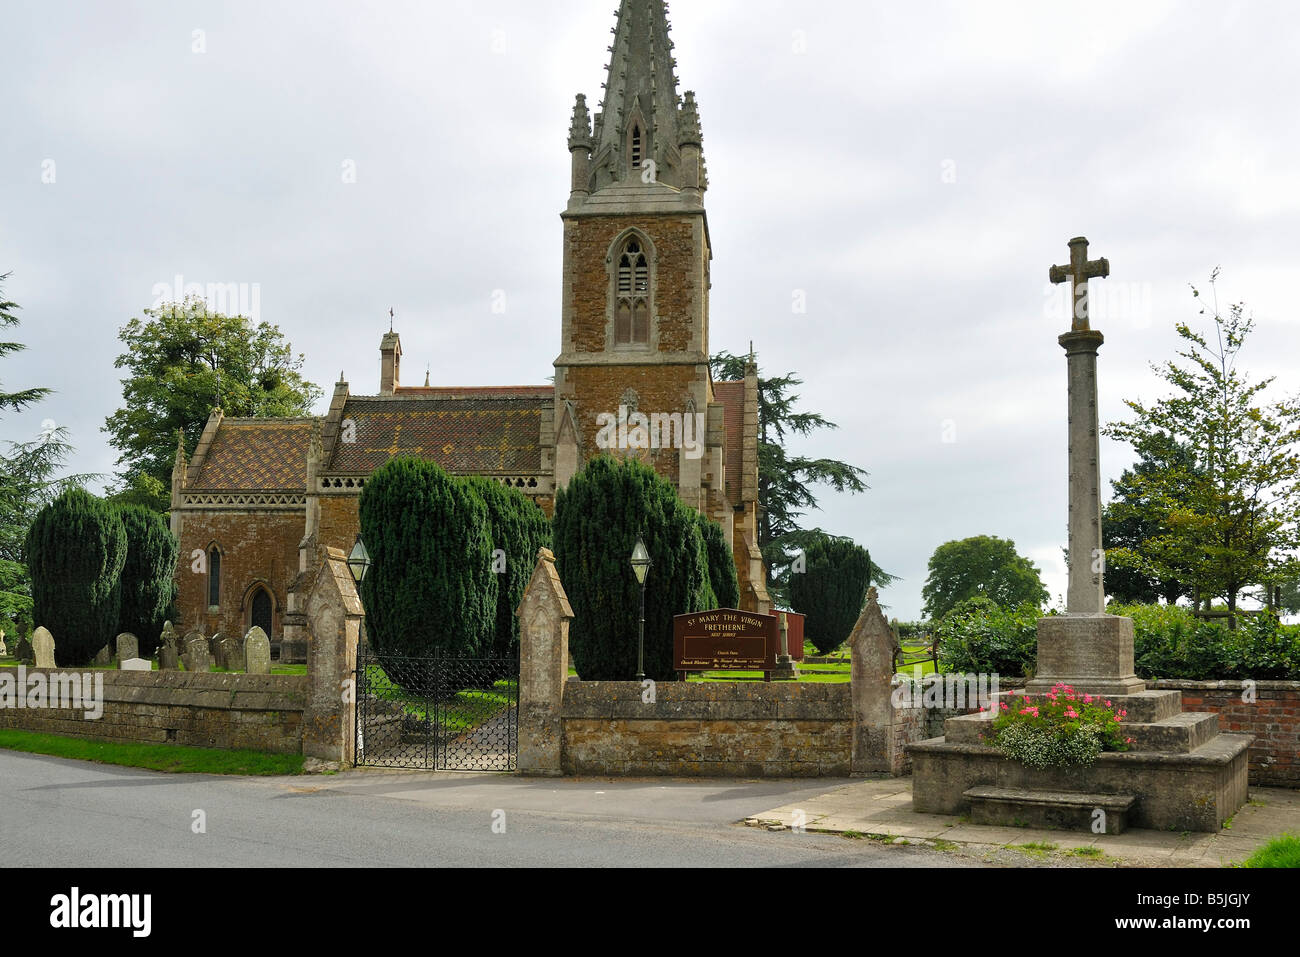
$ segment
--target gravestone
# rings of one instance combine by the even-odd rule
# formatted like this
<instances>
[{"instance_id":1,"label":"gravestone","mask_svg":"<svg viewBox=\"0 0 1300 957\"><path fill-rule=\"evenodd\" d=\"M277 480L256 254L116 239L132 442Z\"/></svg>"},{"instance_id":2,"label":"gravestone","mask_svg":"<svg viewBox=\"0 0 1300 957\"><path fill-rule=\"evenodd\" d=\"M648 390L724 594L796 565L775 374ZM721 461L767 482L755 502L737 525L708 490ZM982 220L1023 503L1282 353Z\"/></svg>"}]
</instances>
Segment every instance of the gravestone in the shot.
<instances>
[{"instance_id":1,"label":"gravestone","mask_svg":"<svg viewBox=\"0 0 1300 957\"><path fill-rule=\"evenodd\" d=\"M34 652L30 640L26 638L20 638L17 643L14 650L14 657L19 664L31 665L34 660Z\"/></svg>"},{"instance_id":2,"label":"gravestone","mask_svg":"<svg viewBox=\"0 0 1300 957\"><path fill-rule=\"evenodd\" d=\"M96 655L93 660L93 665L106 667L112 663L113 651L111 645L105 645Z\"/></svg>"},{"instance_id":3,"label":"gravestone","mask_svg":"<svg viewBox=\"0 0 1300 957\"><path fill-rule=\"evenodd\" d=\"M149 660L138 658L129 658L131 659L121 660L119 667L121 671L152 671L152 664Z\"/></svg>"},{"instance_id":4,"label":"gravestone","mask_svg":"<svg viewBox=\"0 0 1300 957\"><path fill-rule=\"evenodd\" d=\"M851 651L851 690L853 710L851 769L854 774L877 772L897 774L900 766L898 751L900 744L894 731L895 715L891 692L898 639L879 607L877 588L870 587L867 601L848 640Z\"/></svg>"},{"instance_id":5,"label":"gravestone","mask_svg":"<svg viewBox=\"0 0 1300 957\"><path fill-rule=\"evenodd\" d=\"M220 643L224 636L220 632L216 632L212 637L207 640L209 657L215 661L219 659L219 654L218 654Z\"/></svg>"},{"instance_id":6,"label":"gravestone","mask_svg":"<svg viewBox=\"0 0 1300 957\"><path fill-rule=\"evenodd\" d=\"M33 632L31 641L34 657L34 666L38 668L55 668L55 644L53 636L44 626L36 628Z\"/></svg>"},{"instance_id":7,"label":"gravestone","mask_svg":"<svg viewBox=\"0 0 1300 957\"><path fill-rule=\"evenodd\" d=\"M6 656L9 654L7 646L4 640L4 633L0 631L0 657Z\"/></svg>"},{"instance_id":8,"label":"gravestone","mask_svg":"<svg viewBox=\"0 0 1300 957\"><path fill-rule=\"evenodd\" d=\"M117 636L116 641L117 659L121 668L121 663L133 659L139 659L139 646L138 639L132 633L122 633Z\"/></svg>"},{"instance_id":9,"label":"gravestone","mask_svg":"<svg viewBox=\"0 0 1300 957\"><path fill-rule=\"evenodd\" d=\"M216 667L230 671L242 671L244 666L243 655L241 643L233 637L223 637L218 644L218 652L216 658Z\"/></svg>"},{"instance_id":10,"label":"gravestone","mask_svg":"<svg viewBox=\"0 0 1300 957\"><path fill-rule=\"evenodd\" d=\"M209 651L208 641L200 632L192 632L186 636L184 644L184 651L180 657L186 671L207 673L211 668L212 661Z\"/></svg>"},{"instance_id":11,"label":"gravestone","mask_svg":"<svg viewBox=\"0 0 1300 957\"><path fill-rule=\"evenodd\" d=\"M158 654L159 664L159 670L178 670L179 664L178 637L171 622L166 620L161 634Z\"/></svg>"},{"instance_id":12,"label":"gravestone","mask_svg":"<svg viewBox=\"0 0 1300 957\"><path fill-rule=\"evenodd\" d=\"M248 674L270 674L271 659L269 638L260 627L254 626L246 635L244 645L245 669Z\"/></svg>"}]
</instances>

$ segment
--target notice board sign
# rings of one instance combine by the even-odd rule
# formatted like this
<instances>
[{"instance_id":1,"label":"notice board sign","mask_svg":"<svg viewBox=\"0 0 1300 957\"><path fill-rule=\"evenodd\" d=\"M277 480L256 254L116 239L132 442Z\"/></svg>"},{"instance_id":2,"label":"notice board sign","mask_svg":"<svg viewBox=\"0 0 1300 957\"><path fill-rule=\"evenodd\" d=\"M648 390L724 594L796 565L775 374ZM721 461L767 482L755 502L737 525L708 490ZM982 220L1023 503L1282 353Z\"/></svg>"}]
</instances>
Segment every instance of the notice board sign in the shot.
<instances>
[{"instance_id":1,"label":"notice board sign","mask_svg":"<svg viewBox=\"0 0 1300 957\"><path fill-rule=\"evenodd\" d=\"M703 671L769 671L774 669L779 641L779 621L776 616L759 614L735 609L719 609L674 617L674 670L680 672Z\"/></svg>"}]
</instances>

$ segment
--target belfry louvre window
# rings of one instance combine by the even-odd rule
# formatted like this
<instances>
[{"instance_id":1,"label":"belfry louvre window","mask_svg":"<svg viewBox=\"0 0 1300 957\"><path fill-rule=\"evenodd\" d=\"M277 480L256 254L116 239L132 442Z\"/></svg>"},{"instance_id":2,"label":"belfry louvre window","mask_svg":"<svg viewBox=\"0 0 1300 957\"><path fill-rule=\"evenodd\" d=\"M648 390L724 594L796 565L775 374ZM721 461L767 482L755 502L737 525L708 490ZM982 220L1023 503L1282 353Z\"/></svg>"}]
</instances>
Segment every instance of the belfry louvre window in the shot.
<instances>
[{"instance_id":1,"label":"belfry louvre window","mask_svg":"<svg viewBox=\"0 0 1300 957\"><path fill-rule=\"evenodd\" d=\"M627 241L619 258L617 276L615 314L615 344L648 344L650 337L650 281L648 261L639 238L633 237Z\"/></svg>"},{"instance_id":2,"label":"belfry louvre window","mask_svg":"<svg viewBox=\"0 0 1300 957\"><path fill-rule=\"evenodd\" d=\"M631 148L632 168L634 172L640 170L642 166L643 147L642 144L642 134L639 126L634 126L632 131L631 144Z\"/></svg>"}]
</instances>

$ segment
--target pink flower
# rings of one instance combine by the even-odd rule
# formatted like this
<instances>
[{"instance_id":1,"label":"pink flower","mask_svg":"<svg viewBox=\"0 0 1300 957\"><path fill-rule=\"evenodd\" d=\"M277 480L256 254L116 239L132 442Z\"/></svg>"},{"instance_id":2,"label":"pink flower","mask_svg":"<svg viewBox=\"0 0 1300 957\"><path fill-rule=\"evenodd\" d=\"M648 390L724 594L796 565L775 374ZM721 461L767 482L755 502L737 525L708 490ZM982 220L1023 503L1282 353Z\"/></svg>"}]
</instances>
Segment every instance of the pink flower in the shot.
<instances>
[{"instance_id":1,"label":"pink flower","mask_svg":"<svg viewBox=\"0 0 1300 957\"><path fill-rule=\"evenodd\" d=\"M1091 695L1085 694L1082 700L1086 703L1091 703L1093 699Z\"/></svg>"},{"instance_id":2,"label":"pink flower","mask_svg":"<svg viewBox=\"0 0 1300 957\"><path fill-rule=\"evenodd\" d=\"M1111 707L1113 703L1109 700L1105 700L1105 704L1107 707Z\"/></svg>"},{"instance_id":3,"label":"pink flower","mask_svg":"<svg viewBox=\"0 0 1300 957\"><path fill-rule=\"evenodd\" d=\"M1002 702L1000 706L1001 710L1005 711L1009 710L1008 705L1004 702Z\"/></svg>"}]
</instances>

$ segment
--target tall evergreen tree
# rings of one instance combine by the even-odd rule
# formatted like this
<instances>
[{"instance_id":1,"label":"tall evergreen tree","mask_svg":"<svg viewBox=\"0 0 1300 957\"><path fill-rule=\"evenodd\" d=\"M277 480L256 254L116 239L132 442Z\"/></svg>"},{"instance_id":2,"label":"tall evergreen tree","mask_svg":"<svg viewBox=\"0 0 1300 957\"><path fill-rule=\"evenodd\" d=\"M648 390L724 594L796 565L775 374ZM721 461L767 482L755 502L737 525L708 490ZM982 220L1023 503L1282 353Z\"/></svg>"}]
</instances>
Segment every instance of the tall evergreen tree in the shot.
<instances>
[{"instance_id":1,"label":"tall evergreen tree","mask_svg":"<svg viewBox=\"0 0 1300 957\"><path fill-rule=\"evenodd\" d=\"M717 523L701 513L696 516L706 551L710 585L718 608L737 608L740 600L738 577L732 549L721 528Z\"/></svg>"},{"instance_id":2,"label":"tall evergreen tree","mask_svg":"<svg viewBox=\"0 0 1300 957\"><path fill-rule=\"evenodd\" d=\"M151 657L157 648L168 613L176 594L175 572L178 558L178 543L163 517L148 507L136 505L118 508L126 534L127 546L126 558L121 575L121 605L119 615L118 632L131 632L138 638L141 657Z\"/></svg>"},{"instance_id":3,"label":"tall evergreen tree","mask_svg":"<svg viewBox=\"0 0 1300 957\"><path fill-rule=\"evenodd\" d=\"M805 551L806 567L803 572L792 574L790 580L790 597L792 609L805 616L805 637L823 654L834 651L849 637L865 603L872 565L868 552L849 539L823 535L811 543Z\"/></svg>"},{"instance_id":4,"label":"tall evergreen tree","mask_svg":"<svg viewBox=\"0 0 1300 957\"><path fill-rule=\"evenodd\" d=\"M35 624L48 628L55 638L56 662L61 666L85 665L116 636L121 602L120 577L126 559L127 545L126 531L116 509L82 489L69 489L40 511L27 534L26 551L31 576Z\"/></svg>"},{"instance_id":5,"label":"tall evergreen tree","mask_svg":"<svg viewBox=\"0 0 1300 957\"><path fill-rule=\"evenodd\" d=\"M638 537L642 538L652 560L645 590L645 674L654 680L673 680L672 633L673 616L709 608L712 593L704 547L695 511L681 502L674 485L634 458L621 462L604 454L589 461L557 496L553 523L557 568L575 614L570 627L570 649L576 669L585 680L632 680L636 673L641 591L629 562Z\"/></svg>"},{"instance_id":6,"label":"tall evergreen tree","mask_svg":"<svg viewBox=\"0 0 1300 957\"><path fill-rule=\"evenodd\" d=\"M27 634L32 626L31 580L26 565L26 538L32 523L39 511L66 489L79 487L99 477L91 474L78 474L61 477L57 474L73 450L67 438L67 430L60 427L47 429L38 439L23 443L10 443L9 454L0 456L0 619L7 618L15 622L23 635Z\"/></svg>"},{"instance_id":7,"label":"tall evergreen tree","mask_svg":"<svg viewBox=\"0 0 1300 957\"><path fill-rule=\"evenodd\" d=\"M519 625L516 613L537 562L539 548L551 546L551 526L543 511L524 494L488 478L472 477L465 480L469 488L482 499L487 509L492 549L492 571L497 576L498 584L492 641L486 655L495 658L515 658L519 652Z\"/></svg>"},{"instance_id":8,"label":"tall evergreen tree","mask_svg":"<svg viewBox=\"0 0 1300 957\"><path fill-rule=\"evenodd\" d=\"M867 471L839 460L791 455L784 448L788 438L808 435L819 429L837 429L837 425L818 413L796 410L800 396L792 391L804 383L794 372L781 376L759 377L759 439L758 454L759 480L758 544L769 569L769 590L778 602L785 598L792 564L823 533L803 528L799 519L809 510L817 508L817 496L812 486L823 485L841 492L860 493L867 490ZM744 379L748 358L721 351L709 360L714 378L722 382ZM898 579L876 567L871 578L883 587Z\"/></svg>"},{"instance_id":9,"label":"tall evergreen tree","mask_svg":"<svg viewBox=\"0 0 1300 957\"><path fill-rule=\"evenodd\" d=\"M384 659L445 655L480 656L491 651L495 624L499 583L492 569L493 549L488 507L468 485L452 477L433 462L406 457L393 459L375 471L366 483L359 504L360 529L373 563L361 585L360 596L367 614L366 629L372 647Z\"/></svg>"},{"instance_id":10,"label":"tall evergreen tree","mask_svg":"<svg viewBox=\"0 0 1300 957\"><path fill-rule=\"evenodd\" d=\"M16 412L22 411L26 407L41 400L50 394L50 390L46 388L31 388L12 393L4 391L2 381L0 379L0 411L9 410ZM20 321L15 312L20 308L17 303L4 299L3 292L0 291L0 330L4 330L18 325ZM26 348L23 344L9 341L0 341L0 358L22 351ZM0 289L11 274L7 273L0 276Z\"/></svg>"}]
</instances>

